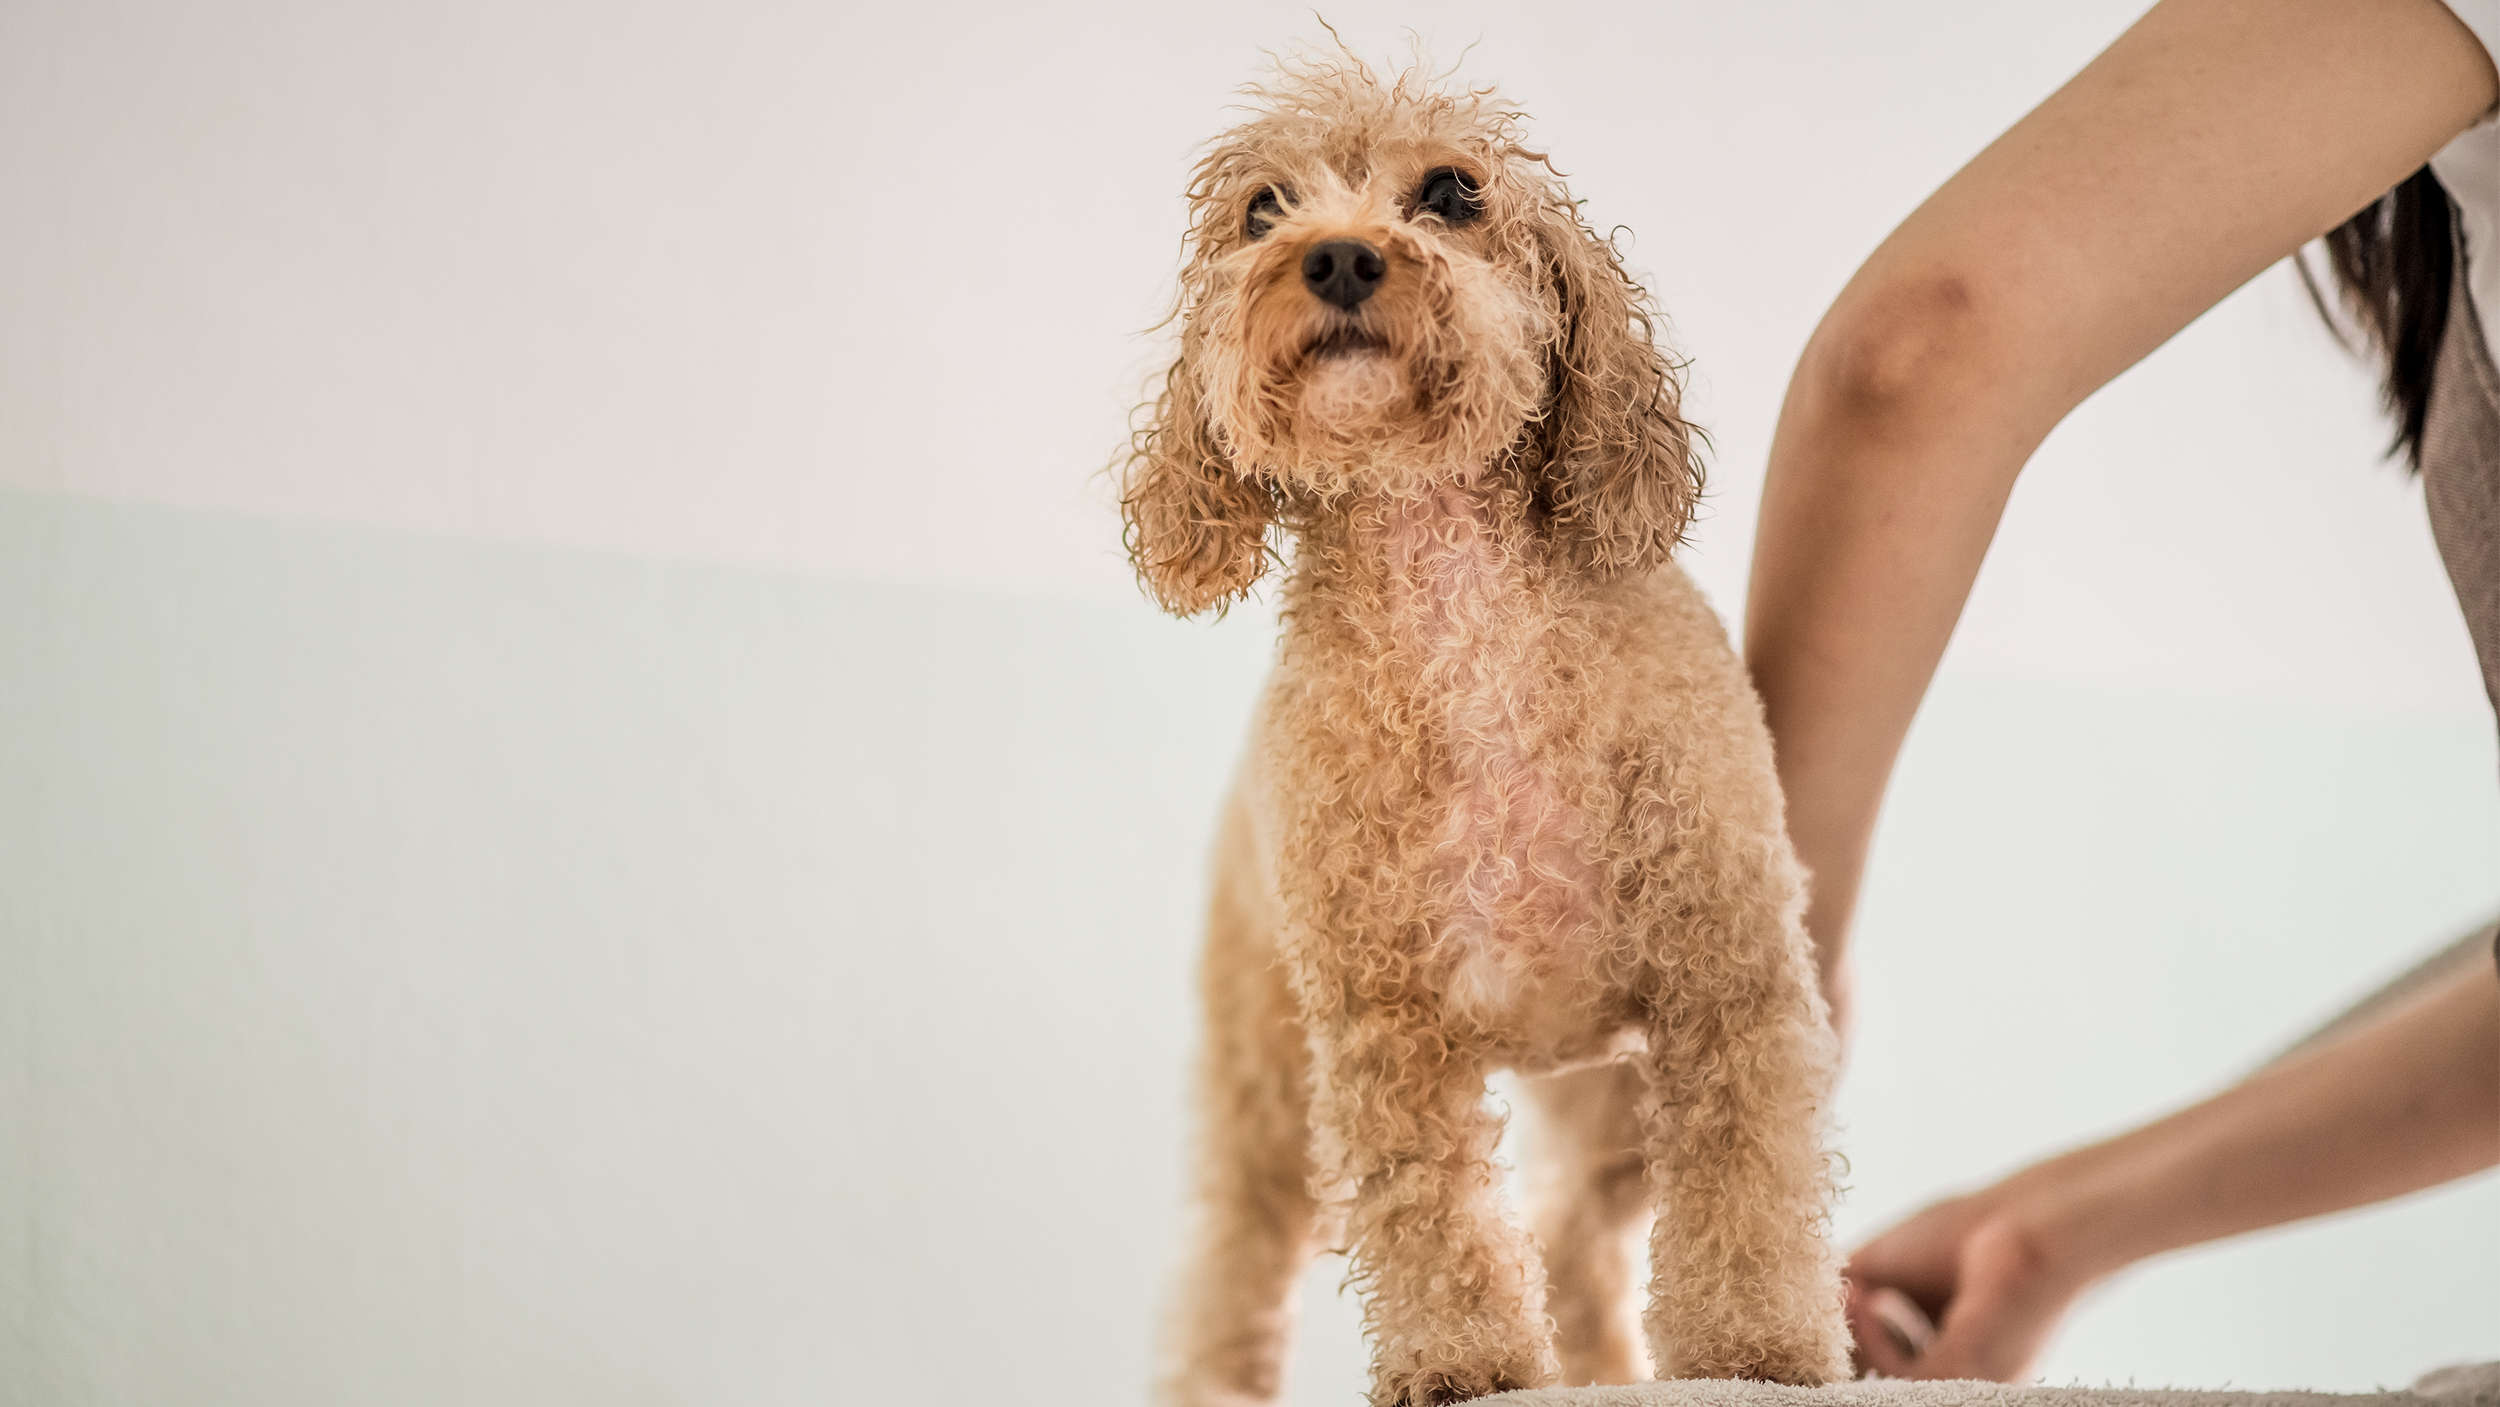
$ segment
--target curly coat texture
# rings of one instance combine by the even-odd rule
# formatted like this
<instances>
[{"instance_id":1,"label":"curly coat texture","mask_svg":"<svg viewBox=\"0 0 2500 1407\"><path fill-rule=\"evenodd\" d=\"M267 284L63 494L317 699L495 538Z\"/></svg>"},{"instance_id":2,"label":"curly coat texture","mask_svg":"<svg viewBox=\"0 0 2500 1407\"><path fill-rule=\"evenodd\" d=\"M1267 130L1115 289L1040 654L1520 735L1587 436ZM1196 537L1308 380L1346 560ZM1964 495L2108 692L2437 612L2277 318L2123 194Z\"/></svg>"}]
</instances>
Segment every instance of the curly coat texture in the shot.
<instances>
[{"instance_id":1,"label":"curly coat texture","mask_svg":"<svg viewBox=\"0 0 2500 1407\"><path fill-rule=\"evenodd\" d=\"M1803 878L1789 847L1762 714L1716 617L1671 558L1701 487L1698 464L1646 298L1496 97L1409 74L1386 84L1354 61L1302 61L1257 90L1259 112L1215 144L1196 170L1177 359L1121 476L1129 549L1145 588L1176 615L1218 610L1254 586L1289 539L1281 648L1220 838L1206 960L1199 1230L1176 1310L1167 1402L1261 1404L1281 1397L1298 1270L1320 1245L1344 1248L1365 1301L1376 1405L1446 1403L1519 1386L1637 1380L1647 1372L1824 1383L1848 1369L1837 1263L1825 1236L1833 1173L1824 1140L1836 1054L1800 920ZM1506 1066L1526 1075L1537 1193L1525 1228L1505 1209L1484 1077ZM1350 307L1325 297L1305 261L1348 240L1377 254L1377 287ZM1461 174L1475 211L1427 205L1423 186L1443 170ZM1633 1293L1645 1225L1652 1273L1645 1315Z\"/></svg>"}]
</instances>

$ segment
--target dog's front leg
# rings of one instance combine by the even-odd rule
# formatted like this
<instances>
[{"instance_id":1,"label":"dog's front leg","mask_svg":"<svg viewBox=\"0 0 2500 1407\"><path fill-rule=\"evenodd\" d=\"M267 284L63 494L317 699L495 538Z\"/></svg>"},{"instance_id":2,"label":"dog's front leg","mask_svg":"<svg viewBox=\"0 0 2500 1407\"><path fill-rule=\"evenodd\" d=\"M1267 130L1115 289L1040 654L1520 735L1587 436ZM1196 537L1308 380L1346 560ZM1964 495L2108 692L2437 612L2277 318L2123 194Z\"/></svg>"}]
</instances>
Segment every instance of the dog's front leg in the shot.
<instances>
[{"instance_id":1,"label":"dog's front leg","mask_svg":"<svg viewBox=\"0 0 2500 1407\"><path fill-rule=\"evenodd\" d=\"M1838 1267L1825 1228L1834 1183L1824 1140L1837 1050L1814 994L1804 942L1776 889L1756 883L1733 912L1696 924L1691 961L1662 977L1649 1039L1652 1099L1645 1113L1647 1161L1659 1206L1652 1232L1652 1300L1645 1324L1661 1377L1747 1377L1809 1386L1847 1377L1849 1346Z\"/></svg>"},{"instance_id":2,"label":"dog's front leg","mask_svg":"<svg viewBox=\"0 0 2500 1407\"><path fill-rule=\"evenodd\" d=\"M1376 1008L1316 1031L1320 1145L1349 1196L1346 1233L1356 1281L1366 1293L1365 1319L1374 1349L1371 1401L1375 1407L1432 1407L1509 1389L1547 1385L1555 1375L1542 1306L1544 1282L1529 1239L1506 1213L1495 1152L1502 1121L1485 1108L1483 1064L1451 1048L1439 1031Z\"/></svg>"}]
</instances>

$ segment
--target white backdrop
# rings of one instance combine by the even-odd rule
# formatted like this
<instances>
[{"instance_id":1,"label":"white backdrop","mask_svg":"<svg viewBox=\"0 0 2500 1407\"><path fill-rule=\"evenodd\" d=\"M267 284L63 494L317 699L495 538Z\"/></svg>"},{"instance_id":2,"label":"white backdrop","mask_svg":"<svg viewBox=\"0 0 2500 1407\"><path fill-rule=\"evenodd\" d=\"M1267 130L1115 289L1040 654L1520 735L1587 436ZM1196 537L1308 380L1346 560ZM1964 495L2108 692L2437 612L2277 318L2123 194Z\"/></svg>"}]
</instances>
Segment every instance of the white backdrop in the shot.
<instances>
[{"instance_id":1,"label":"white backdrop","mask_svg":"<svg viewBox=\"0 0 2500 1407\"><path fill-rule=\"evenodd\" d=\"M1298 6L955 9L777 4L5 4L0 19L0 839L0 1396L26 1401L947 1400L991 1380L1055 1401L1133 1393L1177 1213L1178 1106L1199 845L1265 648L1258 611L1214 628L1157 624L1126 579L1099 469L1145 376L1175 262L1186 165L1268 50L1320 32ZM2371 390L2276 269L2083 408L2028 471L1903 768L1866 903L1866 1025L1847 1094L1854 1236L1944 1188L2193 1098L2500 899L2493 723L2410 484L2387 464ZM1408 30L1524 104L1599 226L1624 225L1696 368L1692 407L1714 435L1713 495L1690 566L1733 619L1772 420L1795 353L1841 281L1923 195L2126 25L2134 5L1331 6L1356 51L1394 62ZM2500 1197L2490 1183L2177 1259L2105 1291L2061 1341L2051 1375L2359 1387L2500 1347ZM1343 1400L1356 1374L1347 1310L1318 1289L1304 1400Z\"/></svg>"}]
</instances>

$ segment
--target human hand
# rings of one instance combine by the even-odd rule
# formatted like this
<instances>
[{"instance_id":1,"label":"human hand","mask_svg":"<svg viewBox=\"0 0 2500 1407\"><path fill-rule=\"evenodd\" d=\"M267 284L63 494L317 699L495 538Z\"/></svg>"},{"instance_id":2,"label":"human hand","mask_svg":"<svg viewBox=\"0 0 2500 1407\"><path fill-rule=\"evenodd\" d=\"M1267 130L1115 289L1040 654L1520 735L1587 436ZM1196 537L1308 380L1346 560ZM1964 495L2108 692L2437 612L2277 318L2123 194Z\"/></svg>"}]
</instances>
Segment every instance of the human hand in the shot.
<instances>
[{"instance_id":1,"label":"human hand","mask_svg":"<svg viewBox=\"0 0 2500 1407\"><path fill-rule=\"evenodd\" d=\"M2058 1324L2089 1280L2056 1264L2040 1237L2025 1226L1999 1188L1931 1206L1859 1248L1847 1265L1848 1311L1859 1369L1897 1378L2017 1381L2025 1378Z\"/></svg>"}]
</instances>

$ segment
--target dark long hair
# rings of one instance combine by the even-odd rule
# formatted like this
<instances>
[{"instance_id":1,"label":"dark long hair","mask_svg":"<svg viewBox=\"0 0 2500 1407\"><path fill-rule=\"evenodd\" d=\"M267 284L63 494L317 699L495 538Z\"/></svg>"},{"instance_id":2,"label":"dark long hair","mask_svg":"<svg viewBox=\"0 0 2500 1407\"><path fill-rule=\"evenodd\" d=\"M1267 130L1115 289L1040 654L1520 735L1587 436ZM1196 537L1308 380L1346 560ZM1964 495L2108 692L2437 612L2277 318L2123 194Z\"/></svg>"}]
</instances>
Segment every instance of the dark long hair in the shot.
<instances>
[{"instance_id":1,"label":"dark long hair","mask_svg":"<svg viewBox=\"0 0 2500 1407\"><path fill-rule=\"evenodd\" d=\"M2381 399L2398 426L2389 454L2402 451L2412 469L2419 471L2424 428L2439 349L2447 326L2455 250L2449 197L2427 165L2325 236L2327 259L2344 303L2385 365ZM2305 258L2295 259L2299 274L2321 316L2335 326Z\"/></svg>"}]
</instances>

